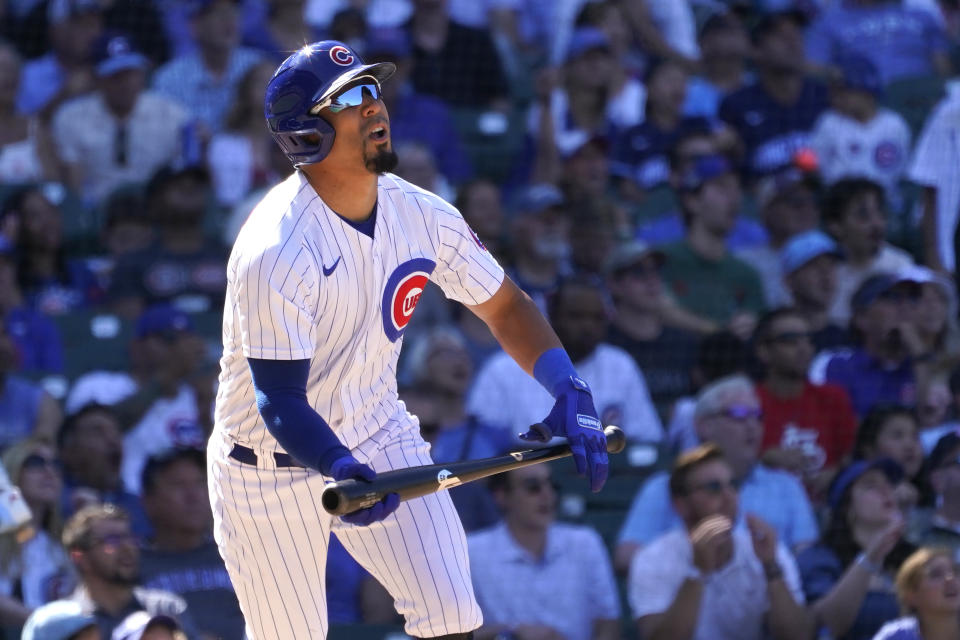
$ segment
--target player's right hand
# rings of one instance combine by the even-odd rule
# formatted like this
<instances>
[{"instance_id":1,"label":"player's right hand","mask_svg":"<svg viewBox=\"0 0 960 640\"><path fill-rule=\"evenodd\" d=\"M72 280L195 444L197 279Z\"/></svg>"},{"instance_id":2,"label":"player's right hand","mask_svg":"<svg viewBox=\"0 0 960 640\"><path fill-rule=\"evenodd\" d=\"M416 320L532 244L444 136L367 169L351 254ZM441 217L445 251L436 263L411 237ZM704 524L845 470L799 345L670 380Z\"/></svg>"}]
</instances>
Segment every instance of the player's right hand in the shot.
<instances>
[{"instance_id":1,"label":"player's right hand","mask_svg":"<svg viewBox=\"0 0 960 640\"><path fill-rule=\"evenodd\" d=\"M374 505L340 516L344 522L360 526L366 526L386 518L398 508L400 501L397 493L389 493ZM352 479L370 482L376 477L376 473L367 465L361 463L352 456L342 456L333 462L331 466L331 476L337 481Z\"/></svg>"},{"instance_id":2,"label":"player's right hand","mask_svg":"<svg viewBox=\"0 0 960 640\"><path fill-rule=\"evenodd\" d=\"M550 413L542 423L532 426L530 430L518 437L528 441L547 441L554 436L565 436L568 440L577 472L582 475L586 473L593 493L600 491L607 478L609 467L606 438L592 399L592 395L586 382L576 377L572 376L557 385L553 392L556 402Z\"/></svg>"}]
</instances>

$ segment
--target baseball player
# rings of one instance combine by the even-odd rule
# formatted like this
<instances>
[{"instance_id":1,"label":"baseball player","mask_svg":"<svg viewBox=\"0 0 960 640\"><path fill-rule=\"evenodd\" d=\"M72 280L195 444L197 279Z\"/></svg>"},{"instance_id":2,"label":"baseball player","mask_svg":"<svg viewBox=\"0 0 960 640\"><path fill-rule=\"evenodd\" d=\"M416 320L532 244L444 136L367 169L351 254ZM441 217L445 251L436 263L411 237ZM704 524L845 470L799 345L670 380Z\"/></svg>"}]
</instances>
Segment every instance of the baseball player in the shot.
<instances>
[{"instance_id":1,"label":"baseball player","mask_svg":"<svg viewBox=\"0 0 960 640\"><path fill-rule=\"evenodd\" d=\"M389 117L380 98L380 86L396 69L392 63L365 64L351 48L337 41L323 41L303 47L282 63L266 88L265 113L269 130L297 170L259 202L238 236L229 261L223 332L224 349L213 433L208 444L209 484L217 541L239 599L250 640L324 638L327 632L324 577L328 538L332 530L347 549L391 593L412 637L470 638L482 619L472 588L464 532L448 494L441 492L402 503L394 493L368 508L337 518L326 514L319 501L323 487L331 480L372 480L379 471L432 463L416 420L398 399L395 372L403 334L428 278L486 322L507 352L553 394L557 401L545 421L522 436L529 440L568 437L578 471L587 475L593 490L599 490L607 477L606 443L587 385L580 380L554 332L530 300L510 281L452 205L390 173L397 160L391 146Z\"/></svg>"}]
</instances>

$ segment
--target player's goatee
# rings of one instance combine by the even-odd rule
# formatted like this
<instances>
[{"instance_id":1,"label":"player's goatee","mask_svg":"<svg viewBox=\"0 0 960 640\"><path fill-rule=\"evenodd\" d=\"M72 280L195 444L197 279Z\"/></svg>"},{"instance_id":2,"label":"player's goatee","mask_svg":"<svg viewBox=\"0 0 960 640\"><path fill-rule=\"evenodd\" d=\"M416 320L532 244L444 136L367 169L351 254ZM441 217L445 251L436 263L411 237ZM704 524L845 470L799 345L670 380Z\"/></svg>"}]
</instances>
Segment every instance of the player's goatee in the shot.
<instances>
[{"instance_id":1,"label":"player's goatee","mask_svg":"<svg viewBox=\"0 0 960 640\"><path fill-rule=\"evenodd\" d=\"M391 149L380 149L372 157L368 157L365 161L366 168L373 173L380 174L393 171L398 164L398 157L395 151Z\"/></svg>"}]
</instances>

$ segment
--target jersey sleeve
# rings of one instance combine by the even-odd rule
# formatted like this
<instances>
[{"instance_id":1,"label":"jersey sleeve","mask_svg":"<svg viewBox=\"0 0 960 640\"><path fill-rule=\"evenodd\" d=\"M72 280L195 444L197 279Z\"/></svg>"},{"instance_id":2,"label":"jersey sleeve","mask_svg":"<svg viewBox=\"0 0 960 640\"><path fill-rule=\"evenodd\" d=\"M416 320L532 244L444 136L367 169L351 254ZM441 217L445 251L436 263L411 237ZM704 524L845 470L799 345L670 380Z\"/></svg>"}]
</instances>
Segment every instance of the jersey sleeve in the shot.
<instances>
[{"instance_id":1,"label":"jersey sleeve","mask_svg":"<svg viewBox=\"0 0 960 640\"><path fill-rule=\"evenodd\" d=\"M239 321L242 349L244 357L269 360L298 360L311 358L316 344L316 324L314 320L316 312L317 267L312 256L304 247L284 245L248 256L241 254L236 260L236 265L229 275L234 293L233 299L227 302L234 304Z\"/></svg>"},{"instance_id":2,"label":"jersey sleeve","mask_svg":"<svg viewBox=\"0 0 960 640\"><path fill-rule=\"evenodd\" d=\"M949 127L945 125L947 119L945 115L951 112L942 105L935 110L923 129L915 147L913 160L908 169L908 177L919 185L926 186L937 186L943 175L943 167L948 166L951 150L951 145L956 143L953 136L949 135Z\"/></svg>"},{"instance_id":3,"label":"jersey sleeve","mask_svg":"<svg viewBox=\"0 0 960 640\"><path fill-rule=\"evenodd\" d=\"M460 214L456 210L436 209L436 224L438 240L437 248L437 266L430 278L443 290L446 297L466 305L476 305L485 302L495 294L504 280L504 270L484 246Z\"/></svg>"}]
</instances>

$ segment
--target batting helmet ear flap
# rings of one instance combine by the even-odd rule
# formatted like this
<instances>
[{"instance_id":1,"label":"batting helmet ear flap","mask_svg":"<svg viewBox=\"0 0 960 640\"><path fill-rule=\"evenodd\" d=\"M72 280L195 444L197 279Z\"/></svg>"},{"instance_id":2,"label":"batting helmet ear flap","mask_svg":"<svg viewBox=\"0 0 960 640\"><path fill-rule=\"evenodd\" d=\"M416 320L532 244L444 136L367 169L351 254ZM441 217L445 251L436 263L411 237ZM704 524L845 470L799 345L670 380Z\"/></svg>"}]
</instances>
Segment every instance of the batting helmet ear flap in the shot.
<instances>
[{"instance_id":1,"label":"batting helmet ear flap","mask_svg":"<svg viewBox=\"0 0 960 640\"><path fill-rule=\"evenodd\" d=\"M274 138L278 144L295 166L318 162L328 155L333 146L336 132L333 126L322 117L318 116L312 119L301 123L304 128L288 131L274 132Z\"/></svg>"}]
</instances>

